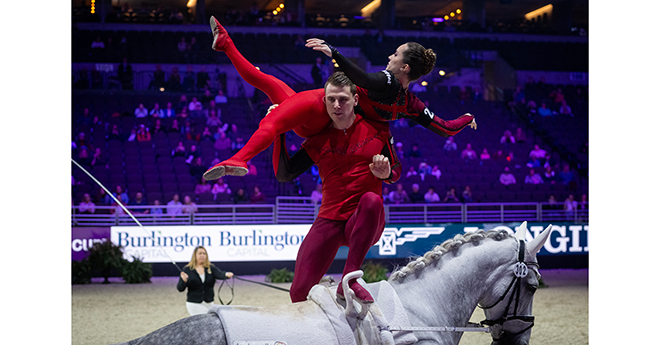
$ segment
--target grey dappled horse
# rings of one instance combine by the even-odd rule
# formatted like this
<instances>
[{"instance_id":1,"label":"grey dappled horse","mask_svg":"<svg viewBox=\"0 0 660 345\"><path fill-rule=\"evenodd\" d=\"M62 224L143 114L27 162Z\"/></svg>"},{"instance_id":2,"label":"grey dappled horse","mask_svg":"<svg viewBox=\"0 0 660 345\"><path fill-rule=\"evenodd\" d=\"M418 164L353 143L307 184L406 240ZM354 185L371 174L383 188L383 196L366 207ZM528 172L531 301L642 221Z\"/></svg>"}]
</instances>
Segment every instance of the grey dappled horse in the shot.
<instances>
[{"instance_id":1,"label":"grey dappled horse","mask_svg":"<svg viewBox=\"0 0 660 345\"><path fill-rule=\"evenodd\" d=\"M494 345L519 345L528 344L533 324L532 307L533 296L539 285L539 275L536 255L549 237L551 225L529 243L524 241L527 230L525 221L513 237L505 230L480 231L456 236L392 273L388 281L396 292L412 326L417 327L466 326L476 307L483 308L486 316L484 323L490 326ZM125 344L133 345L162 344L202 344L227 345L223 325L217 315L210 313L187 317ZM458 344L463 332L415 332L419 344ZM278 308L288 308L295 313L297 303ZM295 340L288 340L287 345L295 344ZM309 300L301 303L315 303Z\"/></svg>"}]
</instances>

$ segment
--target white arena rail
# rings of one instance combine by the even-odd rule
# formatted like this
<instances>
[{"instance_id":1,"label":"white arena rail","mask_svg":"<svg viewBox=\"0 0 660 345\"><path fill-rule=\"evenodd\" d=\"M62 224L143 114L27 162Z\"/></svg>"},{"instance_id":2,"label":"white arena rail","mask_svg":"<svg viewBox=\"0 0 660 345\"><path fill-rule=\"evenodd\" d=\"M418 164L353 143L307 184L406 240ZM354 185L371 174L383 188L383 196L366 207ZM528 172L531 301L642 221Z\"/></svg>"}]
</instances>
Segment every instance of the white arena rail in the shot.
<instances>
[{"instance_id":1,"label":"white arena rail","mask_svg":"<svg viewBox=\"0 0 660 345\"><path fill-rule=\"evenodd\" d=\"M525 221L550 222L570 222L587 223L589 219L588 209L568 212L563 209L563 203L552 205L545 203L453 203L449 204L437 203L425 204L385 204L386 222L390 224L449 223L500 223ZM166 214L166 207L162 206L163 214L133 214L144 225L191 225L276 224L311 224L318 214L319 206L308 197L276 197L276 204L231 204L197 205L197 212L192 214L183 214L172 216ZM130 216L116 211L116 207L104 206L97 206L94 214L80 214L76 205L71 207L71 226L110 226L135 225ZM155 206L127 206L127 209L155 209Z\"/></svg>"}]
</instances>

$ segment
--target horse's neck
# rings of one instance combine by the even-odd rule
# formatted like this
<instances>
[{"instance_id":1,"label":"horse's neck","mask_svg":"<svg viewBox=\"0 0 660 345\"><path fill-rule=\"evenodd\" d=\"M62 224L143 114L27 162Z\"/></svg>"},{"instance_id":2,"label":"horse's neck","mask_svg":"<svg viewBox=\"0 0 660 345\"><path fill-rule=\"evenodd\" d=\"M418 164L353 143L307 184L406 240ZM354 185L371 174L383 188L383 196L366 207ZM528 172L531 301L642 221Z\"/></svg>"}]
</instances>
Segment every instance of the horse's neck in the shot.
<instances>
[{"instance_id":1,"label":"horse's neck","mask_svg":"<svg viewBox=\"0 0 660 345\"><path fill-rule=\"evenodd\" d=\"M499 243L488 242L473 248L466 248L458 254L449 253L445 254L437 261L401 280L390 282L397 293L407 314L412 326L466 326L480 299L486 295L489 286L487 282L492 281L493 275L498 274L502 259L495 258L503 255L497 255ZM452 338L457 344L460 334L453 332L445 332L433 337L445 337ZM510 251L506 251L506 255L510 255Z\"/></svg>"},{"instance_id":2,"label":"horse's neck","mask_svg":"<svg viewBox=\"0 0 660 345\"><path fill-rule=\"evenodd\" d=\"M439 270L432 272L433 268L426 268L427 272L422 273L417 279L410 277L399 284L392 284L400 299L411 321L414 326L464 326L468 321L478 302L481 291L467 274L460 272L452 272L456 274L445 274Z\"/></svg>"}]
</instances>

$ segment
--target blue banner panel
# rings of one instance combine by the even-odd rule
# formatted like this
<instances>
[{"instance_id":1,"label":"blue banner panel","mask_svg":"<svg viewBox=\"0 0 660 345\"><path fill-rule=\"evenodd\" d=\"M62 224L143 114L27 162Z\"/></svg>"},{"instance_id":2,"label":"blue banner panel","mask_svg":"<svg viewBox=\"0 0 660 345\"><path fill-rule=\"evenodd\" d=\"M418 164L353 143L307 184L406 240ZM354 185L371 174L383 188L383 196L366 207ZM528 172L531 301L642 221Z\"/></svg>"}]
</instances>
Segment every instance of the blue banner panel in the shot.
<instances>
[{"instance_id":1,"label":"blue banner panel","mask_svg":"<svg viewBox=\"0 0 660 345\"><path fill-rule=\"evenodd\" d=\"M110 227L72 227L71 240L71 253L72 261L79 261L88 256L88 252L94 243L99 243L107 241L110 239Z\"/></svg>"},{"instance_id":2,"label":"blue banner panel","mask_svg":"<svg viewBox=\"0 0 660 345\"><path fill-rule=\"evenodd\" d=\"M390 226L386 226L380 239L368 252L367 259L407 258L413 256L420 256L446 240L450 239L459 234L463 234L481 229L485 230L504 229L513 234L521 224L517 223L473 223L451 224L421 226L417 224ZM552 224L552 232L548 240L537 256L581 255L588 254L588 225L568 223ZM526 241L530 241L534 238L550 224L547 223L527 223ZM348 249L342 248L336 258L345 260Z\"/></svg>"}]
</instances>

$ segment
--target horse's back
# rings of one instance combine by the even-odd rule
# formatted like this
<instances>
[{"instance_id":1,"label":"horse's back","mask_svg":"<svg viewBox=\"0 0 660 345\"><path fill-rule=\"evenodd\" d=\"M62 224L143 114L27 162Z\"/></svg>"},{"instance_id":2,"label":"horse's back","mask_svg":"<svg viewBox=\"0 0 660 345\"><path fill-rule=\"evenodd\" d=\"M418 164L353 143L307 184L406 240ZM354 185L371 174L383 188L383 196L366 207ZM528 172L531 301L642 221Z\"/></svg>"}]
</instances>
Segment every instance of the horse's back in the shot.
<instances>
[{"instance_id":1,"label":"horse's back","mask_svg":"<svg viewBox=\"0 0 660 345\"><path fill-rule=\"evenodd\" d=\"M226 345L224 330L222 325L217 315L209 313L205 314L195 315L179 320L137 339L117 345L152 345L165 344L187 344L194 345L198 344L215 345Z\"/></svg>"}]
</instances>

